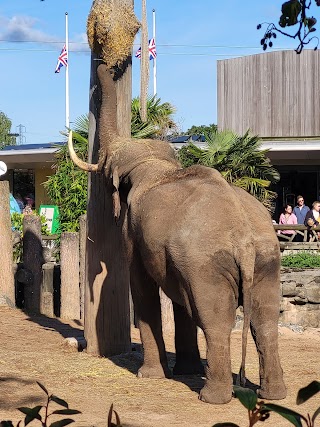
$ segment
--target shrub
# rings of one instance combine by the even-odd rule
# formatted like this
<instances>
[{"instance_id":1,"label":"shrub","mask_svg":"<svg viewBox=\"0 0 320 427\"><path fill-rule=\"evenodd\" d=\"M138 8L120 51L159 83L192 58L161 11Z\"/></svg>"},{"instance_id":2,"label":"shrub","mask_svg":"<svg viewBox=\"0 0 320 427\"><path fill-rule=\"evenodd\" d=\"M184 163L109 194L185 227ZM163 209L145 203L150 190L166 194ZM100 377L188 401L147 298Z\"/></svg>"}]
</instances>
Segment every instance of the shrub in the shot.
<instances>
[{"instance_id":1,"label":"shrub","mask_svg":"<svg viewBox=\"0 0 320 427\"><path fill-rule=\"evenodd\" d=\"M281 264L284 267L308 268L320 267L320 255L311 252L303 251L305 252L300 252L296 254L288 255L282 257Z\"/></svg>"}]
</instances>

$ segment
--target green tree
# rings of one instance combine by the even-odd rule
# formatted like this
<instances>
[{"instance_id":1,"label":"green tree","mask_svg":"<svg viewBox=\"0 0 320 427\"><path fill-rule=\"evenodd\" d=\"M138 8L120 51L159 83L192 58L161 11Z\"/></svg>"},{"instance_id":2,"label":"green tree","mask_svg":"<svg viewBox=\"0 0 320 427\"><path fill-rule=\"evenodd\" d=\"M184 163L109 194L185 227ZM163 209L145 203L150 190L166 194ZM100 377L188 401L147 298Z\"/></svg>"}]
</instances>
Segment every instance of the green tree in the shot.
<instances>
[{"instance_id":1,"label":"green tree","mask_svg":"<svg viewBox=\"0 0 320 427\"><path fill-rule=\"evenodd\" d=\"M5 113L0 111L0 149L1 149L8 145L14 145L16 144L16 140L14 136L10 136L9 134L11 129L12 124L11 120L7 117Z\"/></svg>"},{"instance_id":2,"label":"green tree","mask_svg":"<svg viewBox=\"0 0 320 427\"><path fill-rule=\"evenodd\" d=\"M315 45L314 50L317 50L319 42L318 37L313 36L316 30L315 26L318 20L311 14L313 7L320 6L320 0L290 0L283 3L281 9L281 13L277 27L274 23L268 23L258 24L257 29L266 28L263 36L261 40L261 44L264 51L272 47L274 39L280 34L290 38L298 40L298 45L295 50L299 54L303 49L307 45L312 41ZM292 27L293 31L289 32Z\"/></svg>"},{"instance_id":3,"label":"green tree","mask_svg":"<svg viewBox=\"0 0 320 427\"><path fill-rule=\"evenodd\" d=\"M213 124L208 124L210 125L202 125L198 126L194 125L185 132L188 135L203 135L205 136L212 133L217 131L217 125Z\"/></svg>"},{"instance_id":4,"label":"green tree","mask_svg":"<svg viewBox=\"0 0 320 427\"><path fill-rule=\"evenodd\" d=\"M249 192L265 205L271 212L276 194L268 189L271 183L279 182L280 176L277 170L271 166L269 159L266 156L267 150L261 150L261 140L256 136L250 136L248 132L244 135L240 136L230 131L226 131L220 132L218 131L209 135L206 140L207 147L203 150L192 143L180 149L178 155L180 160L185 167L194 164L200 164L214 168L220 172L228 182L240 187Z\"/></svg>"},{"instance_id":5,"label":"green tree","mask_svg":"<svg viewBox=\"0 0 320 427\"><path fill-rule=\"evenodd\" d=\"M86 212L87 206L87 188L88 178L86 173L76 167L69 157L68 148L66 144L58 148L56 155L56 162L53 167L56 172L48 178L44 185L51 200L59 207L60 218L60 231L78 231L79 227L79 217ZM87 160L88 150L88 142L87 135L83 135L86 124L87 116L81 116L75 123L73 135L75 143L74 147L79 157L84 160Z\"/></svg>"}]
</instances>

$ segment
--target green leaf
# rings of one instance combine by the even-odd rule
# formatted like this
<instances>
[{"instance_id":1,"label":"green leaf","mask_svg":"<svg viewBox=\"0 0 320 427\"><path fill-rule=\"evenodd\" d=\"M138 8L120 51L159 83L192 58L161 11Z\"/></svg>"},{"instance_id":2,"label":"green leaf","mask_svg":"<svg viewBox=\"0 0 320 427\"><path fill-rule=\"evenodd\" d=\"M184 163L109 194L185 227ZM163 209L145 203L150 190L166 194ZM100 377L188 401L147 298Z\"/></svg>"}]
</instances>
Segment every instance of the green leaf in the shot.
<instances>
[{"instance_id":1,"label":"green leaf","mask_svg":"<svg viewBox=\"0 0 320 427\"><path fill-rule=\"evenodd\" d=\"M264 404L262 408L263 409L270 411L275 412L280 415L286 419L292 424L297 427L302 427L302 424L301 419L305 419L302 415L285 407L279 406L281 405L269 404Z\"/></svg>"},{"instance_id":2,"label":"green leaf","mask_svg":"<svg viewBox=\"0 0 320 427\"><path fill-rule=\"evenodd\" d=\"M69 424L74 423L74 420L71 418L66 418L63 420L53 422L55 423L50 424L50 426L48 427L63 427L68 425Z\"/></svg>"},{"instance_id":3,"label":"green leaf","mask_svg":"<svg viewBox=\"0 0 320 427\"><path fill-rule=\"evenodd\" d=\"M36 382L41 389L45 392L48 397L49 395L49 394L47 390L40 382L36 381Z\"/></svg>"},{"instance_id":4,"label":"green leaf","mask_svg":"<svg viewBox=\"0 0 320 427\"><path fill-rule=\"evenodd\" d=\"M318 381L312 381L309 385L299 390L296 401L297 405L304 403L306 401L320 391L320 382Z\"/></svg>"},{"instance_id":5,"label":"green leaf","mask_svg":"<svg viewBox=\"0 0 320 427\"><path fill-rule=\"evenodd\" d=\"M68 415L81 414L81 411L80 411L73 409L63 409L61 410L56 410L51 413L53 414Z\"/></svg>"},{"instance_id":6,"label":"green leaf","mask_svg":"<svg viewBox=\"0 0 320 427\"><path fill-rule=\"evenodd\" d=\"M23 407L18 408L18 410L25 414L26 414L25 421L25 426L26 426L35 419L37 419L41 421L41 417L39 413L40 409L41 411L42 406L37 406L33 408Z\"/></svg>"},{"instance_id":7,"label":"green leaf","mask_svg":"<svg viewBox=\"0 0 320 427\"><path fill-rule=\"evenodd\" d=\"M234 389L235 397L239 399L242 404L249 410L253 410L256 406L257 402L257 395L252 390L238 386L234 386L233 389Z\"/></svg>"},{"instance_id":8,"label":"green leaf","mask_svg":"<svg viewBox=\"0 0 320 427\"><path fill-rule=\"evenodd\" d=\"M33 408L25 407L21 407L17 408L19 411L27 415L30 415L34 413L39 413L39 412L42 407L43 406L37 406Z\"/></svg>"},{"instance_id":9,"label":"green leaf","mask_svg":"<svg viewBox=\"0 0 320 427\"><path fill-rule=\"evenodd\" d=\"M230 422L226 422L224 423L218 423L213 425L212 427L239 427L238 425Z\"/></svg>"},{"instance_id":10,"label":"green leaf","mask_svg":"<svg viewBox=\"0 0 320 427\"><path fill-rule=\"evenodd\" d=\"M312 418L313 423L316 418L320 413L320 406L315 412L312 417Z\"/></svg>"},{"instance_id":11,"label":"green leaf","mask_svg":"<svg viewBox=\"0 0 320 427\"><path fill-rule=\"evenodd\" d=\"M51 423L49 427L63 427L70 424L74 422L74 420L72 419L65 419Z\"/></svg>"},{"instance_id":12,"label":"green leaf","mask_svg":"<svg viewBox=\"0 0 320 427\"><path fill-rule=\"evenodd\" d=\"M52 395L50 398L50 400L54 401L56 403L61 406L66 407L64 408L69 408L68 403L62 399L59 398L59 397Z\"/></svg>"}]
</instances>

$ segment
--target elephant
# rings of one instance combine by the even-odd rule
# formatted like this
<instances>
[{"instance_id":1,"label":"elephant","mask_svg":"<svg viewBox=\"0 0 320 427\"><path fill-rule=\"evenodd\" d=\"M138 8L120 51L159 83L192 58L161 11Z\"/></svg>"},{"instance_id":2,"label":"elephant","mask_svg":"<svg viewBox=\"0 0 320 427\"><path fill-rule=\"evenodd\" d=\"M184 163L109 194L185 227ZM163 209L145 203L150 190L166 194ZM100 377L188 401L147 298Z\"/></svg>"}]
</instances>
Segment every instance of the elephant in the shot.
<instances>
[{"instance_id":1,"label":"elephant","mask_svg":"<svg viewBox=\"0 0 320 427\"><path fill-rule=\"evenodd\" d=\"M262 204L246 192L230 185L216 170L198 165L183 169L177 159L173 148L169 143L157 140L135 140L118 136L116 125L116 94L114 77L105 64L100 64L97 69L102 91L102 102L99 126L100 158L98 164L89 164L78 158L73 148L71 132L68 141L70 156L74 163L84 170L94 172L103 171L113 183L114 214L116 219L120 216L121 202L126 203L127 207L122 231L130 267L130 284L144 350L144 361L138 372L138 377L157 378L170 377L161 326L160 287L174 303L176 360L173 375L203 373L197 342L197 325L203 330L207 346L206 380L199 397L202 401L214 404L228 403L232 397L232 377L230 353L230 338L235 319L236 307L243 304L244 318L242 346L241 381L245 382L245 364L247 337L250 326L259 355L260 377L259 395L264 399L285 399L286 392L278 349L278 323L280 291L280 253L278 240L274 231L269 214Z\"/></svg>"}]
</instances>

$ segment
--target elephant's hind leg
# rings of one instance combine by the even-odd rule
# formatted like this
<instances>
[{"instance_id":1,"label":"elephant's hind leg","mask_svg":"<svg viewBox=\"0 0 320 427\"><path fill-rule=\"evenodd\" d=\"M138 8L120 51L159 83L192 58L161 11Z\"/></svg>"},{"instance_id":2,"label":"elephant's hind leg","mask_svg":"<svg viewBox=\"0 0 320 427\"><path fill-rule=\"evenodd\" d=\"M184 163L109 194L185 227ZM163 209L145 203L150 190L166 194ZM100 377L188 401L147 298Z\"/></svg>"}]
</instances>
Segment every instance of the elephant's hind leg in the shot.
<instances>
[{"instance_id":1,"label":"elephant's hind leg","mask_svg":"<svg viewBox=\"0 0 320 427\"><path fill-rule=\"evenodd\" d=\"M215 273L212 278L198 278L204 283L206 283L206 289L201 289L202 286L198 287L192 286L192 289L200 289L201 292L193 293L193 297L203 331L205 335L207 347L207 357L206 380L205 385L201 391L199 397L202 401L213 404L221 404L228 403L232 397L232 376L230 350L230 338L235 319L236 305L236 298L234 290L229 281L223 274L219 274L216 269L212 268Z\"/></svg>"},{"instance_id":2,"label":"elephant's hind leg","mask_svg":"<svg viewBox=\"0 0 320 427\"><path fill-rule=\"evenodd\" d=\"M135 260L132 265L131 274L131 290L135 309L138 319L139 328L144 351L144 362L138 373L138 377L153 378L173 377L168 367L162 332L160 299L158 287L152 278L148 275L141 262Z\"/></svg>"},{"instance_id":3,"label":"elephant's hind leg","mask_svg":"<svg viewBox=\"0 0 320 427\"><path fill-rule=\"evenodd\" d=\"M257 349L259 357L260 375L260 389L258 393L262 398L267 399L276 400L285 398L287 393L283 378L283 373L280 362L278 347L278 329L279 307L279 289L274 283L279 283L279 279L276 274L272 274L259 281L257 285L253 287L252 296L251 330Z\"/></svg>"},{"instance_id":4,"label":"elephant's hind leg","mask_svg":"<svg viewBox=\"0 0 320 427\"><path fill-rule=\"evenodd\" d=\"M195 323L187 312L186 308L174 302L173 303L175 325L175 337L176 359L175 365L173 369L173 375L188 375L199 374L204 375L204 367L201 361L197 341L197 328Z\"/></svg>"}]
</instances>

